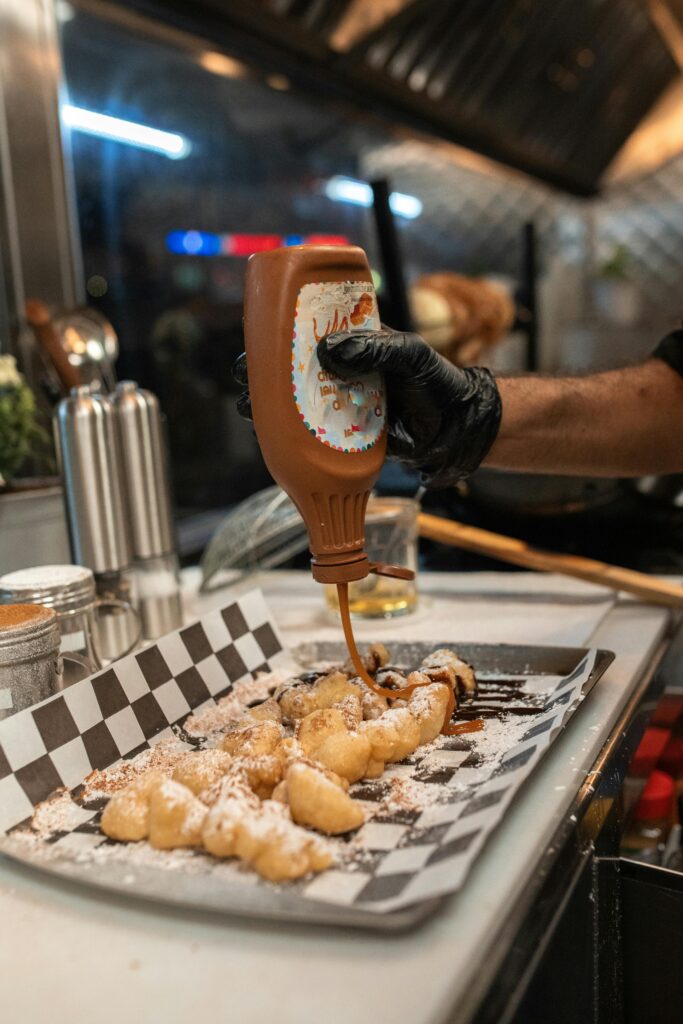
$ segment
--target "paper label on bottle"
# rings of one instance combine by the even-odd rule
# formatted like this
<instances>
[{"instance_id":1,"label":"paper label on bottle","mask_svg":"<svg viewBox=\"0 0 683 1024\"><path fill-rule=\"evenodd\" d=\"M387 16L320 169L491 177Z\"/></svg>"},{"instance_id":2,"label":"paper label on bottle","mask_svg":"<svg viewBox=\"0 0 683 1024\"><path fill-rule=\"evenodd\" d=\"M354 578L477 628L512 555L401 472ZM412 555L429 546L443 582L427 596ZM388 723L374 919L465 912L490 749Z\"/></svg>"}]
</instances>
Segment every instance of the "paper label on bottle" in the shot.
<instances>
[{"instance_id":1,"label":"paper label on bottle","mask_svg":"<svg viewBox=\"0 0 683 1024\"><path fill-rule=\"evenodd\" d=\"M324 445L346 453L359 453L371 448L381 436L386 421L386 402L383 378L377 372L354 379L343 379L322 369L317 356L317 343L331 332L381 328L374 288L370 282L317 282L307 284L300 290L297 301L292 344L292 380L294 401L300 417L311 434Z\"/></svg>"}]
</instances>

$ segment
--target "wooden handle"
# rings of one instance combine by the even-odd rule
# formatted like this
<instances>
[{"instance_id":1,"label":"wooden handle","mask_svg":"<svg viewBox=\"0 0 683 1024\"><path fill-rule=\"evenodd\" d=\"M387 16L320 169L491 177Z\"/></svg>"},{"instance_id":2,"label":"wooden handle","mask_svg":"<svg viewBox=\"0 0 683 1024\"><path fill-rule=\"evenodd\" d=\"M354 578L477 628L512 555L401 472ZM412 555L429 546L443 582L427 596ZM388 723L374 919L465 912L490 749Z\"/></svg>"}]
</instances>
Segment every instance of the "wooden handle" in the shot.
<instances>
[{"instance_id":1,"label":"wooden handle","mask_svg":"<svg viewBox=\"0 0 683 1024\"><path fill-rule=\"evenodd\" d=\"M559 573L636 595L647 602L683 608L683 586L665 582L642 573L606 564L596 560L573 555L553 553L531 547L523 541L421 512L418 518L418 527L420 536L481 554L533 570Z\"/></svg>"},{"instance_id":2,"label":"wooden handle","mask_svg":"<svg viewBox=\"0 0 683 1024\"><path fill-rule=\"evenodd\" d=\"M25 302L25 317L34 334L39 345L50 361L56 372L62 386L67 393L74 387L79 386L82 382L78 371L69 361L67 354L63 348L47 307L41 300L30 299Z\"/></svg>"}]
</instances>

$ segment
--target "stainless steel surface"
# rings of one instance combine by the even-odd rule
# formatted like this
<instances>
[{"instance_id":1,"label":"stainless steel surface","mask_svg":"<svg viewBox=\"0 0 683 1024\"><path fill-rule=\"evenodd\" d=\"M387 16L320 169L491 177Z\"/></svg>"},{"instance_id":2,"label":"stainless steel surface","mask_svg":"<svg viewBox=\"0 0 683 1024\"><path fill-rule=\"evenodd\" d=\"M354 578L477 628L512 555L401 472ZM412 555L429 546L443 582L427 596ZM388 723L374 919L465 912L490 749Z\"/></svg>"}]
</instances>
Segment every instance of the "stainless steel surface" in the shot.
<instances>
[{"instance_id":1,"label":"stainless steel surface","mask_svg":"<svg viewBox=\"0 0 683 1024\"><path fill-rule=\"evenodd\" d=\"M83 298L80 244L76 230L69 172L65 169L59 115L59 98L61 87L61 68L54 0L0 0L0 229L0 285L4 278L9 308L10 346L28 361L20 331L21 315L26 297L37 297L60 306L74 306Z\"/></svg>"},{"instance_id":2,"label":"stainless steel surface","mask_svg":"<svg viewBox=\"0 0 683 1024\"><path fill-rule=\"evenodd\" d=\"M13 625L5 625L0 628L0 720L45 699L61 688L63 667L60 652L60 633L56 613L46 608L40 618Z\"/></svg>"},{"instance_id":3,"label":"stainless steel surface","mask_svg":"<svg viewBox=\"0 0 683 1024\"><path fill-rule=\"evenodd\" d=\"M63 481L73 561L92 569L96 573L115 571L128 566L131 560L131 551L121 465L121 456L113 407L106 397L93 393L86 387L76 389L59 404L55 417L56 433Z\"/></svg>"},{"instance_id":4,"label":"stainless steel surface","mask_svg":"<svg viewBox=\"0 0 683 1024\"><path fill-rule=\"evenodd\" d=\"M62 488L55 485L50 487L20 490L0 495L0 568L6 573L38 562L69 561L70 553Z\"/></svg>"},{"instance_id":5,"label":"stainless steel surface","mask_svg":"<svg viewBox=\"0 0 683 1024\"><path fill-rule=\"evenodd\" d=\"M253 885L236 883L226 878L218 887L205 876L174 872L170 886L169 870L151 868L135 864L134 884L131 884L131 863L110 861L99 864L79 863L66 857L49 856L49 847L31 848L10 836L0 837L0 852L51 875L103 890L167 905L206 911L218 915L313 925L330 925L371 929L383 932L397 932L414 927L437 911L444 903L438 899L425 901L407 909L381 915L300 899L280 885L278 892Z\"/></svg>"},{"instance_id":6,"label":"stainless steel surface","mask_svg":"<svg viewBox=\"0 0 683 1024\"><path fill-rule=\"evenodd\" d=\"M215 45L235 45L246 36L249 53L258 39L269 68L295 74L299 85L315 93L330 89L357 103L362 95L365 109L453 141L581 195L595 194L603 171L660 94L678 77L679 70L641 0L567 0L550 4L541 0L497 0L491 3L457 0L422 0L410 3L356 3L356 8L383 8L391 15L381 24L369 16L351 34L343 22L351 0L235 0L212 6ZM206 32L207 21L200 5L185 5L182 20L172 5L156 6L169 22Z\"/></svg>"},{"instance_id":7,"label":"stainless steel surface","mask_svg":"<svg viewBox=\"0 0 683 1024\"><path fill-rule=\"evenodd\" d=\"M500 980L501 964L514 948L515 941L528 925L530 915L544 912L539 897L545 880L561 859L562 852L573 837L576 848L576 861L594 843L619 793L615 763L616 755L646 696L669 645L662 641L657 647L648 665L611 728L609 736L592 766L583 779L576 795L549 841L542 868L509 905L501 916L499 930L482 960L482 966L460 1005L463 1020L469 1021ZM570 884L572 865L565 862L560 883L566 893ZM534 968L533 960L542 953L537 943L531 958L524 965L530 971ZM519 949L524 951L524 942L518 942ZM510 1000L509 1009L514 1010Z\"/></svg>"},{"instance_id":8,"label":"stainless steel surface","mask_svg":"<svg viewBox=\"0 0 683 1024\"><path fill-rule=\"evenodd\" d=\"M142 635L145 640L154 640L180 627L183 623L182 606L179 579L179 568L177 556L171 554L163 557L136 561L133 568L135 579L138 609L141 617Z\"/></svg>"},{"instance_id":9,"label":"stainless steel surface","mask_svg":"<svg viewBox=\"0 0 683 1024\"><path fill-rule=\"evenodd\" d=\"M100 610L97 622L97 633L99 654L102 660L110 661L122 656L134 648L141 638L141 622L135 574L130 567L118 571L96 574L95 579L98 603Z\"/></svg>"},{"instance_id":10,"label":"stainless steel surface","mask_svg":"<svg viewBox=\"0 0 683 1024\"><path fill-rule=\"evenodd\" d=\"M48 844L37 846L14 839L11 833L0 840L0 852L54 875L131 897L233 916L367 929L392 932L414 927L445 905L445 899L428 900L395 913L380 914L301 899L287 887L236 883L227 875L221 876L219 887L210 873L198 870L183 872L182 867L170 874L167 868L135 864L133 873L130 862L103 859L93 864L60 853ZM589 651L581 648L475 644L458 646L460 653L482 671L558 675L569 674ZM342 643L313 643L296 646L292 653L303 663L312 664L318 661L344 660L348 653ZM437 648L449 645L450 641L422 641L413 643L392 643L392 652L396 665L413 665ZM610 652L598 651L594 667L583 688L584 695L588 694L614 658Z\"/></svg>"},{"instance_id":11,"label":"stainless steel surface","mask_svg":"<svg viewBox=\"0 0 683 1024\"><path fill-rule=\"evenodd\" d=\"M5 574L0 579L0 604L22 603L37 604L54 610L57 616L60 633L60 652L69 652L69 659L64 665L64 685L71 685L102 667L96 640L95 609L96 595L94 578L91 570L84 567L71 565L41 565Z\"/></svg>"},{"instance_id":12,"label":"stainless steel surface","mask_svg":"<svg viewBox=\"0 0 683 1024\"><path fill-rule=\"evenodd\" d=\"M171 553L174 547L173 523L169 479L168 455L158 400L151 392L140 389L132 380L119 383L112 400L115 411L123 459L123 471L129 508L133 557L137 559L155 558Z\"/></svg>"},{"instance_id":13,"label":"stainless steel surface","mask_svg":"<svg viewBox=\"0 0 683 1024\"><path fill-rule=\"evenodd\" d=\"M140 639L141 633L139 622L134 612L130 608L126 609L112 602L111 606L104 610L99 616L97 622L97 636L99 656L104 663L113 661L134 649Z\"/></svg>"},{"instance_id":14,"label":"stainless steel surface","mask_svg":"<svg viewBox=\"0 0 683 1024\"><path fill-rule=\"evenodd\" d=\"M54 609L58 615L78 612L93 606L95 601L95 583L92 571L86 567L73 565L39 565L0 575L0 603L36 603Z\"/></svg>"},{"instance_id":15,"label":"stainless steel surface","mask_svg":"<svg viewBox=\"0 0 683 1024\"><path fill-rule=\"evenodd\" d=\"M142 620L142 633L145 640L155 640L179 628L182 624L182 604L179 590L171 595L143 598L139 601L139 609Z\"/></svg>"},{"instance_id":16,"label":"stainless steel surface","mask_svg":"<svg viewBox=\"0 0 683 1024\"><path fill-rule=\"evenodd\" d=\"M67 565L39 565L31 568L12 572L0 577L0 604L23 603L40 604L56 611L61 637L61 651L70 655L64 670L65 683L69 684L102 668L101 644L99 634L101 629L107 650L112 651L111 658L124 657L139 639L140 629L130 624L119 630L120 635L118 645L112 635L111 620L115 618L127 621L130 615L138 622L137 614L130 603L112 596L101 598L97 596L93 571L83 566ZM169 628L177 628L178 623Z\"/></svg>"},{"instance_id":17,"label":"stainless steel surface","mask_svg":"<svg viewBox=\"0 0 683 1024\"><path fill-rule=\"evenodd\" d=\"M589 652L589 648L500 644L467 644L457 643L458 655L480 672L504 672L513 674L568 675ZM345 662L349 654L344 644L334 641L312 641L294 646L292 653L298 663L306 667L314 667L316 663ZM433 651L454 646L452 640L440 641L390 642L391 662L394 667L412 669ZM584 696L589 692L614 659L614 653L598 649L594 667L583 689Z\"/></svg>"}]
</instances>

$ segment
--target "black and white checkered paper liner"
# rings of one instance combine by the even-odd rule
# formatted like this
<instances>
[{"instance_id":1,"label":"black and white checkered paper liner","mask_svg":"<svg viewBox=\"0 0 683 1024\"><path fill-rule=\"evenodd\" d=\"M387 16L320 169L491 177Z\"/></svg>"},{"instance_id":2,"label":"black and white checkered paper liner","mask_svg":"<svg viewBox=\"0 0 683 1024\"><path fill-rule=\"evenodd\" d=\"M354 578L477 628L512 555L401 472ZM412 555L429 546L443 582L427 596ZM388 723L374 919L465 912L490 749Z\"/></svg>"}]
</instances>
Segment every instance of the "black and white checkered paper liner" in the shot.
<instances>
[{"instance_id":1,"label":"black and white checkered paper liner","mask_svg":"<svg viewBox=\"0 0 683 1024\"><path fill-rule=\"evenodd\" d=\"M173 738L188 714L229 694L235 684L276 668L296 672L295 662L284 647L261 592L255 590L35 706L0 722L0 835L29 823L34 807L58 788L77 789L92 769L104 769L124 758L128 759L164 739ZM469 787L465 786L472 750L467 736L455 737L430 758L429 772L424 769L419 753L406 763L390 766L383 779L399 776L440 786L439 801L421 811L403 810L370 819L358 836L365 855L347 867L334 868L289 887L303 899L377 913L394 911L459 889L476 855L501 819L520 786L578 705L596 659L591 650L567 677L549 677L543 682L545 702L522 737L498 761L486 779L479 770ZM101 811L80 809L72 829L49 837L51 854L77 859L87 850L111 842L102 835L97 824ZM355 795L372 798L378 788L360 786ZM215 886L224 885L217 869ZM129 896L135 885L124 888Z\"/></svg>"}]
</instances>

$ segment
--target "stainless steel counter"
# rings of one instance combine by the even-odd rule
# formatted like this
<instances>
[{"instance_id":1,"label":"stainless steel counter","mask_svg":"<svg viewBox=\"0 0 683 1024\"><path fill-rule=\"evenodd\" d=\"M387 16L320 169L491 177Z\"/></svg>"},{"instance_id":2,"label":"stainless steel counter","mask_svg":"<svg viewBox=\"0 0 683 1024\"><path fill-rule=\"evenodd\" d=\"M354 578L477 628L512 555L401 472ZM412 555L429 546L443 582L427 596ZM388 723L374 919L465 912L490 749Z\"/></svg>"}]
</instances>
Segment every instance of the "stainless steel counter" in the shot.
<instances>
[{"instance_id":1,"label":"stainless steel counter","mask_svg":"<svg viewBox=\"0 0 683 1024\"><path fill-rule=\"evenodd\" d=\"M481 856L462 893L446 900L440 914L414 932L390 938L351 932L233 922L138 905L50 880L0 859L0 915L7 939L0 945L3 1003L8 1019L42 1020L47 1011L55 1024L92 1017L103 1023L164 1021L170 1024L213 1018L259 1024L275 1016L281 1024L306 1024L322 1018L327 1022L430 1024L470 1020L506 955L525 906L557 852L552 843L592 780L585 781L629 702L658 657L668 620L666 611L627 601L614 605L593 588L521 573L463 577L440 575L421 580L429 599L414 619L362 628L365 635L497 640L554 643L589 643L615 651L616 659L542 763ZM319 589L303 574L269 574L260 581L289 642L337 629L321 612Z\"/></svg>"}]
</instances>

